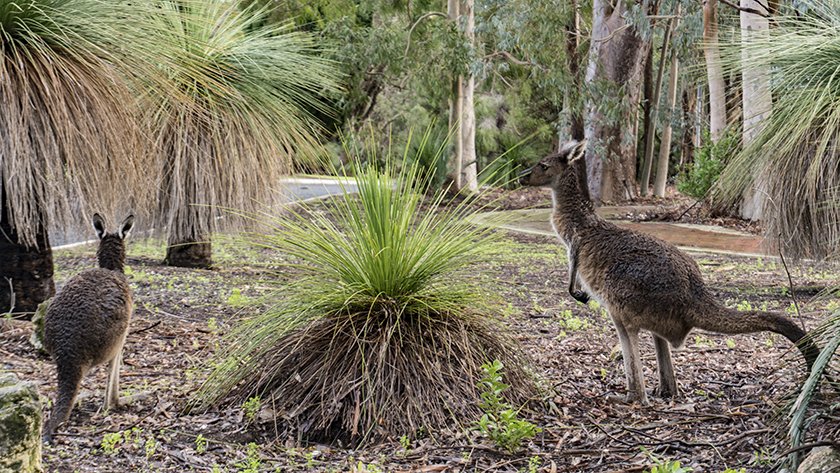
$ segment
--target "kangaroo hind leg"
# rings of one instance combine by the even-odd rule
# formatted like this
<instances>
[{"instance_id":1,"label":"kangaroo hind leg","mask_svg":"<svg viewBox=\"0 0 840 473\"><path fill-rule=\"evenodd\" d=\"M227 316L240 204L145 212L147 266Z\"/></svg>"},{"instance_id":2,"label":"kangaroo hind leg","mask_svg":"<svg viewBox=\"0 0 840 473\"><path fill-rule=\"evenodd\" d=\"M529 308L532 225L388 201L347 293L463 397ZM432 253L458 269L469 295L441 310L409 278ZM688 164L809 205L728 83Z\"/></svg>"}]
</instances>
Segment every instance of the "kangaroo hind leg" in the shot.
<instances>
[{"instance_id":1,"label":"kangaroo hind leg","mask_svg":"<svg viewBox=\"0 0 840 473\"><path fill-rule=\"evenodd\" d=\"M645 391L644 381L640 357L639 346L639 336L638 329L628 329L625 325L614 319L616 328L621 346L627 385L627 401L632 402L637 401L644 405L647 405L647 397Z\"/></svg>"},{"instance_id":2,"label":"kangaroo hind leg","mask_svg":"<svg viewBox=\"0 0 840 473\"><path fill-rule=\"evenodd\" d=\"M657 360L659 379L659 385L656 392L657 395L664 398L671 398L677 396L677 387L672 360L669 342L659 336L654 334L654 338Z\"/></svg>"},{"instance_id":3,"label":"kangaroo hind leg","mask_svg":"<svg viewBox=\"0 0 840 473\"><path fill-rule=\"evenodd\" d=\"M110 362L109 367L108 378L106 386L103 408L107 412L109 409L119 407L119 372L121 361L121 357L122 351L120 350Z\"/></svg>"}]
</instances>

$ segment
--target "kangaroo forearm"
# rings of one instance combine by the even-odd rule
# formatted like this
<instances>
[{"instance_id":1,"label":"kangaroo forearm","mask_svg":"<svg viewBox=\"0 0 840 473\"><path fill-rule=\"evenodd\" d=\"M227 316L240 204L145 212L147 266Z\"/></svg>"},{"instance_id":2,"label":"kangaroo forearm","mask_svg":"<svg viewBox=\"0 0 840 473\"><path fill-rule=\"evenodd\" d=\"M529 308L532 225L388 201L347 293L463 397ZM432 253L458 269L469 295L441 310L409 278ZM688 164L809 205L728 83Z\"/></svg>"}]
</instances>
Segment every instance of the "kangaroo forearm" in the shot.
<instances>
[{"instance_id":1,"label":"kangaroo forearm","mask_svg":"<svg viewBox=\"0 0 840 473\"><path fill-rule=\"evenodd\" d=\"M568 289L571 296L576 300L584 304L588 303L589 299L590 299L588 294L581 290L576 289L577 273L577 262L578 256L576 248L570 249L570 256L569 285Z\"/></svg>"}]
</instances>

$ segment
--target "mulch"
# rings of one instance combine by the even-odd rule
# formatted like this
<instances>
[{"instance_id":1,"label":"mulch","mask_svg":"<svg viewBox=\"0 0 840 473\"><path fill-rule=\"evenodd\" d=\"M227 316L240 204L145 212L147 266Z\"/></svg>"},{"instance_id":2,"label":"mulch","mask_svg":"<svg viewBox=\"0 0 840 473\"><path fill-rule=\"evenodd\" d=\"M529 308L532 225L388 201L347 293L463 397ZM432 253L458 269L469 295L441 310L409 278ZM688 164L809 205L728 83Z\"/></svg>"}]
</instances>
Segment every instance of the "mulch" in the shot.
<instances>
[{"instance_id":1,"label":"mulch","mask_svg":"<svg viewBox=\"0 0 840 473\"><path fill-rule=\"evenodd\" d=\"M546 394L521 414L542 428L542 432L515 455L501 451L474 431L409 433L404 438L361 449L298 442L290 438L276 438L269 406L262 406L255 423L247 422L243 408L231 406L204 413L185 411L186 401L206 376L206 363L235 321L258 312L263 279L275 277L264 264L277 255L242 253L216 244L216 270L192 270L160 266L154 242L135 243L144 250L127 249L137 307L125 349L121 380L123 395L147 392L149 398L108 413L98 412L106 378L105 368L94 369L83 382L82 399L52 445L43 449L47 472L211 471L216 464L220 471L427 472L503 472L526 471L565 472L647 471L657 458L674 459L700 472L746 467L749 472L772 471L786 447L785 409L804 375L804 366L786 339L766 333L732 336L693 332L683 348L673 353L680 394L674 401L651 397L651 406L629 405L612 400L624 392L624 374L616 337L608 316L596 308L579 304L568 296L565 252L552 237L504 234L499 260L478 269L481 277L497 286L508 306L502 320L527 351ZM791 304L786 277L781 265L770 258L761 260L725 255L695 255L712 291L729 305L784 310ZM51 361L28 345L31 328L25 321L0 321L0 367L36 385L46 400L55 395L55 371ZM839 283L840 265L809 263L790 266L795 283L809 291L798 293L803 323L811 329L827 316L827 310L837 299L811 299L812 294ZM86 247L56 253L59 282L94 263L95 248ZM650 337L643 337L642 355L648 391L656 387L655 355ZM548 195L530 191L509 193L505 205L531 207L544 204ZM816 420L808 440L822 440L833 434L831 418ZM260 447L249 458L247 444L252 441Z\"/></svg>"}]
</instances>

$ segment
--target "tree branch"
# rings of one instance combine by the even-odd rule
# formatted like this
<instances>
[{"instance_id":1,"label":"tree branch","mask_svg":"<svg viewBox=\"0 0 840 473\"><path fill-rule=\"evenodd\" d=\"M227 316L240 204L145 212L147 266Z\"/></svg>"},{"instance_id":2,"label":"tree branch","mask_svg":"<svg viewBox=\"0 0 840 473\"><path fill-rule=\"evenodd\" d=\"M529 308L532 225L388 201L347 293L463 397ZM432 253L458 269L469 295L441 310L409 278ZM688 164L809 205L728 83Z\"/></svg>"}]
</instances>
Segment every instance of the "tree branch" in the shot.
<instances>
[{"instance_id":1,"label":"tree branch","mask_svg":"<svg viewBox=\"0 0 840 473\"><path fill-rule=\"evenodd\" d=\"M747 7L742 7L736 4L735 4L728 0L720 0L722 3L742 12L755 14L762 17L766 18L770 18L771 14L762 11Z\"/></svg>"},{"instance_id":2,"label":"tree branch","mask_svg":"<svg viewBox=\"0 0 840 473\"><path fill-rule=\"evenodd\" d=\"M408 32L408 37L406 47L404 52L404 56L407 56L410 49L411 44L411 40L412 34L415 28L424 20L435 17L447 17L448 15L442 12L432 11L433 12L428 12L422 15L413 23Z\"/></svg>"}]
</instances>

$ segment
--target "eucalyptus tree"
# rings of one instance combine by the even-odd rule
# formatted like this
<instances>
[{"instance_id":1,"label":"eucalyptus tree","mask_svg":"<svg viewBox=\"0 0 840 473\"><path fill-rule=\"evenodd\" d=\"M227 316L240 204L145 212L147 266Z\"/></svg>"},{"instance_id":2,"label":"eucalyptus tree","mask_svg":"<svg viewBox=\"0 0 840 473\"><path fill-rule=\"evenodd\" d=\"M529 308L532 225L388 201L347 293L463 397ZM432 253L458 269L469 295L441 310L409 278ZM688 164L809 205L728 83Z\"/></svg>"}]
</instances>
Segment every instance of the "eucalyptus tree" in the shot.
<instances>
[{"instance_id":1,"label":"eucalyptus tree","mask_svg":"<svg viewBox=\"0 0 840 473\"><path fill-rule=\"evenodd\" d=\"M624 200L635 197L637 160L636 147L635 110L640 100L643 70L651 43L649 31L649 16L659 2L623 1L613 3L603 0L593 0L592 33L585 79L590 94L587 104L585 118L585 136L589 142L586 154L586 160L590 194L595 201Z\"/></svg>"},{"instance_id":2,"label":"eucalyptus tree","mask_svg":"<svg viewBox=\"0 0 840 473\"><path fill-rule=\"evenodd\" d=\"M53 266L49 235L51 230L75 227L85 220L79 216L94 209L106 215L131 205L142 216L147 202L141 194L149 188L147 154L142 153L132 106L132 96L120 73L140 69L138 58L147 57L149 45L139 30L143 24L132 20L136 7L120 1L80 0L6 0L0 4L0 183L0 311L33 312L38 304L54 294Z\"/></svg>"},{"instance_id":3,"label":"eucalyptus tree","mask_svg":"<svg viewBox=\"0 0 840 473\"><path fill-rule=\"evenodd\" d=\"M279 178L291 169L293 160L312 159L319 153L318 138L322 131L313 116L313 112L328 113L322 97L337 90L335 67L321 52L314 35L296 30L291 24L266 21L269 9L248 7L222 0L193 1L164 0L158 2L158 11L148 16L156 39L168 56L160 67L172 86L174 93L161 93L152 85L140 89L144 125L152 134L162 177L156 221L159 228L166 228L168 244L165 263L176 266L207 267L211 264L211 232L241 223L232 213L220 214L224 209L251 212L279 201Z\"/></svg>"}]
</instances>

